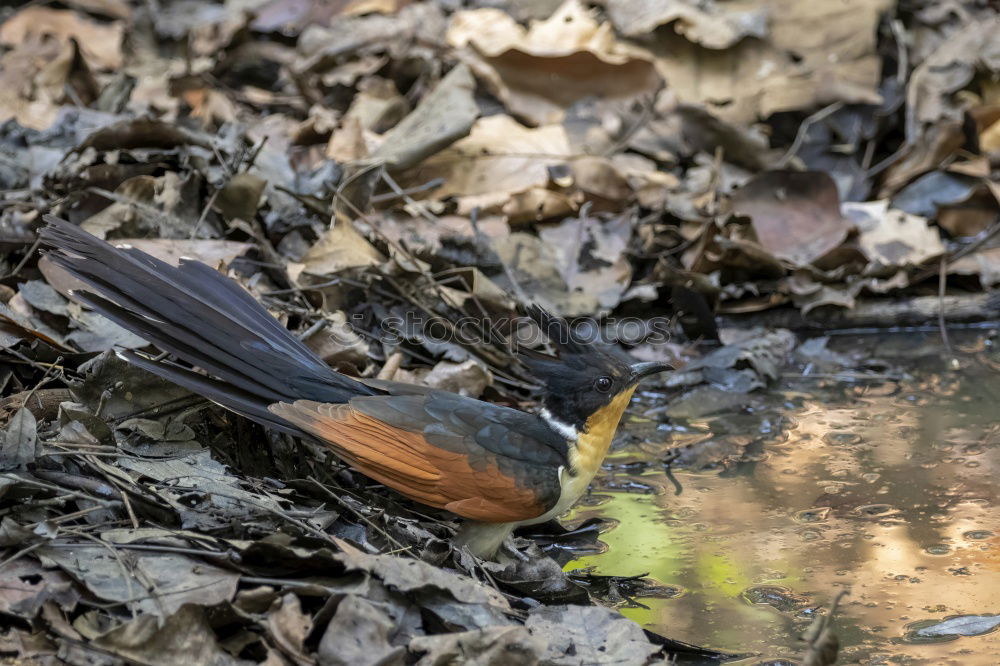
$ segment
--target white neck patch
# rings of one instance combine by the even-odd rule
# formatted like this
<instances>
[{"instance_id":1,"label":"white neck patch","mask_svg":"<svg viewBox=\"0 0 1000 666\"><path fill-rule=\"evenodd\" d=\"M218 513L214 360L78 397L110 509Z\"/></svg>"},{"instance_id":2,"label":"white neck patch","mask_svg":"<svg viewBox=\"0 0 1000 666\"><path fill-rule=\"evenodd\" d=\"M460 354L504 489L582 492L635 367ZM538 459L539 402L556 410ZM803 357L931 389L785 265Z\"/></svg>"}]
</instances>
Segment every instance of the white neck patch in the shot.
<instances>
[{"instance_id":1,"label":"white neck patch","mask_svg":"<svg viewBox=\"0 0 1000 666\"><path fill-rule=\"evenodd\" d=\"M574 441L578 438L579 432L571 425L560 420L553 415L546 407L539 412L539 416L553 429L568 440Z\"/></svg>"}]
</instances>

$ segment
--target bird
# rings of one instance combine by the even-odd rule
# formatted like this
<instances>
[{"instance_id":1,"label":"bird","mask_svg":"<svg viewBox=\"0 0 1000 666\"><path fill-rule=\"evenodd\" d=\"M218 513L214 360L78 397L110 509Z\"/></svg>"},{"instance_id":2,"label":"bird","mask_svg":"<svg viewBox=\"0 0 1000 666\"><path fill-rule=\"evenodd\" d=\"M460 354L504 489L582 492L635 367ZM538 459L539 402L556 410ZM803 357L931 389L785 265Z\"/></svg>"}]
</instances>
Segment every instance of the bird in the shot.
<instances>
[{"instance_id":1,"label":"bird","mask_svg":"<svg viewBox=\"0 0 1000 666\"><path fill-rule=\"evenodd\" d=\"M318 442L355 470L410 499L465 518L453 542L482 559L492 559L515 528L548 521L567 511L586 491L607 454L622 416L641 379L673 368L664 362L638 362L612 345L577 339L567 321L533 304L524 311L547 334L557 354L523 348L516 354L541 384L540 410L529 412L430 387L395 381L353 377L334 371L236 281L202 262L185 258L176 267L128 245L115 246L62 219L47 214L40 236L50 260L88 286L70 296L166 353L153 356L123 349L116 352L125 360L270 429Z\"/></svg>"}]
</instances>

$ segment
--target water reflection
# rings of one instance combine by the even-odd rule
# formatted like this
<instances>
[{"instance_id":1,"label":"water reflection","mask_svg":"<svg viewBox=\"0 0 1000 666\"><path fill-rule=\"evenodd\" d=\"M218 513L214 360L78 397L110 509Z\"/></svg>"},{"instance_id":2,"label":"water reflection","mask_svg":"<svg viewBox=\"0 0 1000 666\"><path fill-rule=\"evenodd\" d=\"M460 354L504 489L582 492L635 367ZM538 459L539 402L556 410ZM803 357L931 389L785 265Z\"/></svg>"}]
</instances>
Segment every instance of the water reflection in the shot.
<instances>
[{"instance_id":1,"label":"water reflection","mask_svg":"<svg viewBox=\"0 0 1000 666\"><path fill-rule=\"evenodd\" d=\"M847 381L788 378L742 427L756 429L740 431L733 416L673 422L672 429L656 428L640 418L633 425L644 441L627 446L612 457L612 473L595 491L612 499L578 509L575 517L612 517L621 523L601 538L610 546L607 553L580 558L567 568L594 566L599 573L626 575L647 572L661 583L687 592L672 599L641 599L648 608L622 609L629 617L674 638L731 651L760 655L744 663L799 657L803 646L796 639L809 625L818 607L827 605L840 589L851 589L834 623L843 648L840 663L993 665L1000 662L1000 632L956 637L948 642L912 640L912 627L934 625L954 616L1000 613L1000 525L995 501L1000 429L1000 376L987 348L976 339L966 340L959 373L947 373L934 338L870 341L868 351L906 370L901 381ZM659 464L670 448L707 439L709 458L715 441L723 458L743 448L750 462L711 471L675 471L683 490L679 495Z\"/></svg>"}]
</instances>

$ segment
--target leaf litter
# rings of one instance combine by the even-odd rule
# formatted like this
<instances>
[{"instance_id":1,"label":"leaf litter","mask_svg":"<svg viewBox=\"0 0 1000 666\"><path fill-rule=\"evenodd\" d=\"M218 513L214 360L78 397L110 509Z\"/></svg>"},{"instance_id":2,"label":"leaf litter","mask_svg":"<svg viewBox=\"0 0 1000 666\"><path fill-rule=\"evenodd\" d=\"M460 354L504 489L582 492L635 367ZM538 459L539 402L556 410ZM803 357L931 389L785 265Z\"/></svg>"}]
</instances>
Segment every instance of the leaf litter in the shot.
<instances>
[{"instance_id":1,"label":"leaf litter","mask_svg":"<svg viewBox=\"0 0 1000 666\"><path fill-rule=\"evenodd\" d=\"M565 316L589 316L640 359L670 360L687 366L663 384L667 415L682 419L750 405L794 355L820 364L815 348L782 328L810 328L997 318L1000 308L988 291L1000 281L998 153L1000 149L1000 17L990 3L802 3L768 0L739 3L610 1L606 3L292 2L74 0L0 9L0 79L9 92L0 103L0 343L3 347L0 456L1 654L74 663L450 663L474 654L479 663L653 663L668 655L694 662L722 657L646 633L610 609L621 597L560 572L570 553L597 547L596 530L552 528L504 564L480 562L448 546L454 523L373 485L311 445L266 432L118 360L109 350L146 343L66 298L74 283L38 254L34 236L44 212L53 212L112 242L131 244L171 263L190 256L227 271L338 370L371 378L420 382L514 405L530 405L535 381L508 353L514 301L533 300ZM731 437L691 445L678 462L702 467L745 455L753 443ZM923 629L921 636L970 633L993 622L988 615ZM810 646L812 663L826 663L832 636ZM487 336L464 325L486 315L497 329ZM668 319L669 340L649 336L656 319ZM614 324L623 317L640 321L638 337ZM446 342L427 331L428 320L448 334ZM821 358L836 371L854 360Z\"/></svg>"}]
</instances>

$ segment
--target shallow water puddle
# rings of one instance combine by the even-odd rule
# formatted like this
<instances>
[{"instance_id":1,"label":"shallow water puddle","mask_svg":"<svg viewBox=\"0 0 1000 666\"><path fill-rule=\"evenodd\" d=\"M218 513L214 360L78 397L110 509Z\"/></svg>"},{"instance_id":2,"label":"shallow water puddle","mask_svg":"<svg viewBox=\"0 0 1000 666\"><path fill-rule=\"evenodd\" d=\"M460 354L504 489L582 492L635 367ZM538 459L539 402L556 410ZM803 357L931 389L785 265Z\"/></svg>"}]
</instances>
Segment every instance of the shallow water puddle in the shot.
<instances>
[{"instance_id":1,"label":"shallow water puddle","mask_svg":"<svg viewBox=\"0 0 1000 666\"><path fill-rule=\"evenodd\" d=\"M994 665L1000 663L1000 622L990 618L1000 612L1000 517L996 499L1000 465L1000 378L992 349L980 335L968 334L958 341L960 370L946 370L937 336L858 338L831 343L888 361L893 370L878 375L838 372L804 378L792 376L744 414L674 421L657 429L639 419L629 425L644 441L626 446L608 460L612 471L572 518L612 517L619 524L602 536L608 552L579 558L566 568L594 567L601 574L632 575L647 572L670 593L636 600L649 608L623 608L624 613L653 630L683 641L755 656L736 663L754 664L797 659L804 649L797 638L841 589L851 589L834 622L842 647L840 663ZM743 462L699 472L674 470L675 484L661 463L669 447L707 439L700 450L744 451Z\"/></svg>"}]
</instances>

